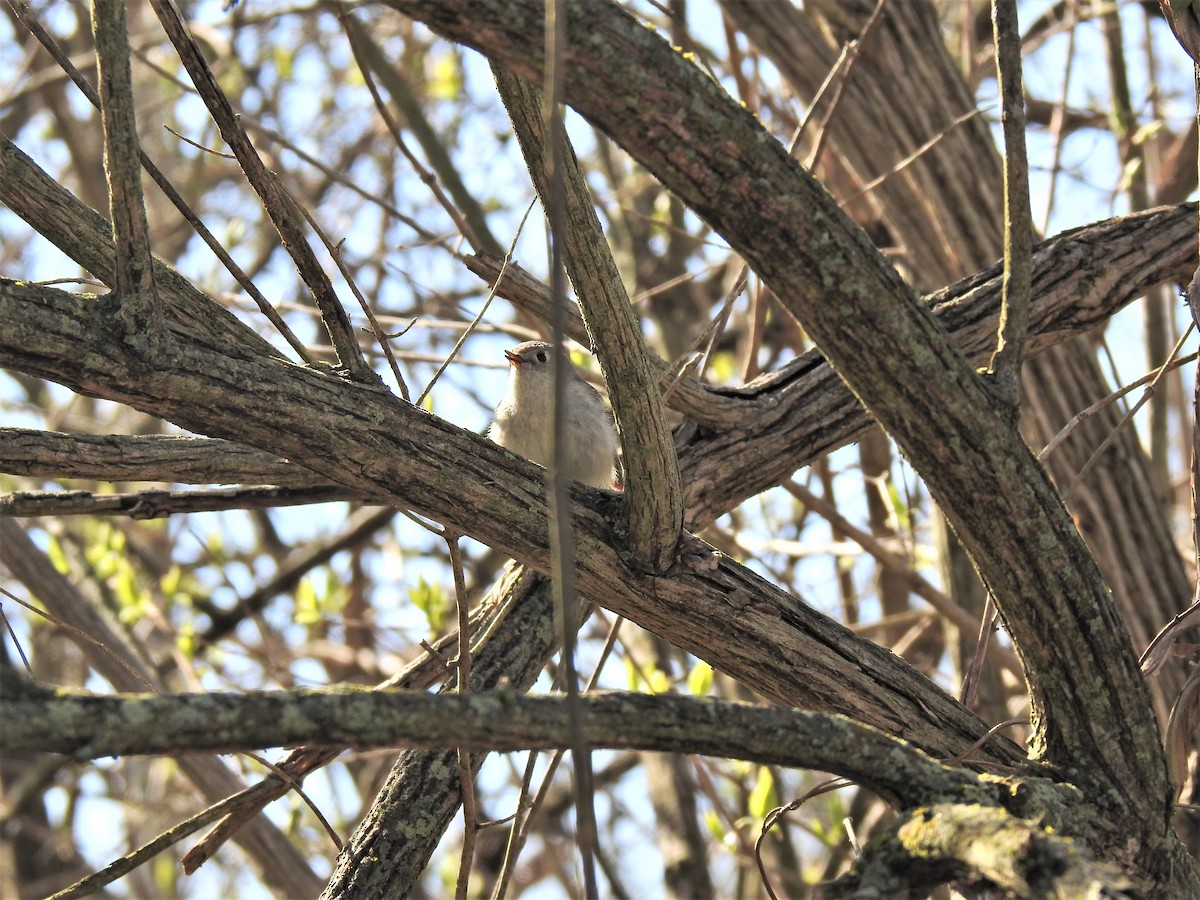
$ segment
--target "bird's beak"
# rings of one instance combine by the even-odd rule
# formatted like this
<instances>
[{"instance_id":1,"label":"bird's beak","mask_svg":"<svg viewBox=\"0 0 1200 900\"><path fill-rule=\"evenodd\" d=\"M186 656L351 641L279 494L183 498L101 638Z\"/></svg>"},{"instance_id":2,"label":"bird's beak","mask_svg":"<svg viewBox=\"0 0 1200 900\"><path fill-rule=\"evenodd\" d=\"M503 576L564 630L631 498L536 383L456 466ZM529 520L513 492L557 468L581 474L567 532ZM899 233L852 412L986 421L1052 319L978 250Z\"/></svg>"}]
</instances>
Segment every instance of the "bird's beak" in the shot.
<instances>
[{"instance_id":1,"label":"bird's beak","mask_svg":"<svg viewBox=\"0 0 1200 900\"><path fill-rule=\"evenodd\" d=\"M518 367L521 365L522 361L521 357L507 350L503 352L511 366Z\"/></svg>"}]
</instances>

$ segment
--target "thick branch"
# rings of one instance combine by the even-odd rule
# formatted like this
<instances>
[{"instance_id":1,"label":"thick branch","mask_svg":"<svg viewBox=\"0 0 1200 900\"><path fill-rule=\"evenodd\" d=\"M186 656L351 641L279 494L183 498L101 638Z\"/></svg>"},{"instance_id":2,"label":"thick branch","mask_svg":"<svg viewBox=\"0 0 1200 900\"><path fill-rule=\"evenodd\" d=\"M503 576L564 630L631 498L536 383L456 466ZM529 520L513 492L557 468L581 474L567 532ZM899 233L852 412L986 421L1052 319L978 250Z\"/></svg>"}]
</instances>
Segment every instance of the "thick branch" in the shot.
<instances>
[{"instance_id":1,"label":"thick branch","mask_svg":"<svg viewBox=\"0 0 1200 900\"><path fill-rule=\"evenodd\" d=\"M143 481L188 484L270 484L275 486L304 488L329 485L327 481L306 468L256 449L219 439L160 435L101 435L69 434L18 428L0 428L0 471L10 474L49 478L74 478L116 482Z\"/></svg>"},{"instance_id":2,"label":"thick branch","mask_svg":"<svg viewBox=\"0 0 1200 900\"><path fill-rule=\"evenodd\" d=\"M912 811L866 848L853 873L826 887L823 897L902 896L923 895L930 889L948 882L980 882L1003 890L1005 896L1048 898L1109 897L1127 896L1134 883L1114 865L1099 862L1078 842L1050 827L1039 817L1022 819L1000 808L950 802Z\"/></svg>"},{"instance_id":3,"label":"thick branch","mask_svg":"<svg viewBox=\"0 0 1200 900\"><path fill-rule=\"evenodd\" d=\"M694 530L707 525L742 501L782 482L797 468L861 436L873 423L866 412L816 349L740 388L711 387L684 377L672 390L667 404L698 423L677 435L685 493L685 524ZM1195 204L1181 204L1099 222L1068 231L1040 243L1033 252L1033 300L1025 356L1034 355L1091 329L1153 287L1168 282L1187 283L1194 270ZM1002 292L1001 269L998 264L925 297L966 357L977 366L985 366L995 346ZM549 308L544 286L522 272L511 281L507 275L497 292L534 316L545 317ZM473 256L467 265L491 284L499 267ZM573 338L587 341L581 319Z\"/></svg>"},{"instance_id":4,"label":"thick branch","mask_svg":"<svg viewBox=\"0 0 1200 900\"><path fill-rule=\"evenodd\" d=\"M0 562L37 597L55 617L74 626L77 631L67 633L83 646L96 670L120 691L139 691L158 686L156 676L118 631L86 599L75 585L55 568L47 556L35 546L17 523L10 519L0 519ZM294 845L266 818L258 817L236 838L261 869L267 881L276 890L287 896L312 896L317 881L307 862ZM243 785L238 776L219 759L200 756L189 756L178 761L180 770L211 803L242 789ZM0 699L15 698L20 682L0 681ZM93 646L80 638L81 634L97 642ZM13 670L4 670L9 678L16 677ZM11 722L4 718L5 730Z\"/></svg>"},{"instance_id":5,"label":"thick branch","mask_svg":"<svg viewBox=\"0 0 1200 900\"><path fill-rule=\"evenodd\" d=\"M384 691L347 687L305 690L108 696L44 688L36 697L29 683L9 669L0 675L0 716L9 724L0 736L0 750L65 753L80 759L130 755L245 751L296 745L369 749L392 746L433 748L456 747L497 751L564 748L569 740L565 698L501 690L467 694ZM976 773L943 765L901 741L841 717L679 695L596 692L580 697L587 742L594 748L687 753L832 772L861 783L903 808L959 797L986 803L990 792Z\"/></svg>"},{"instance_id":6,"label":"thick branch","mask_svg":"<svg viewBox=\"0 0 1200 900\"><path fill-rule=\"evenodd\" d=\"M381 500L415 509L543 572L547 565L547 515L540 469L511 456L492 443L385 393L173 327L172 353L150 382L116 342L104 340L106 322L97 302L51 289L0 282L0 352L12 368L61 382L80 392L107 397L172 421L188 429L263 448ZM575 487L575 542L579 550L579 587L584 596L634 621L788 705L840 711L945 756L964 750L985 730L981 722L892 654L818 614L731 561L716 556L699 541L676 572L657 578L631 570L608 523L621 520L621 497ZM988 745L998 758L1017 763L1024 755L1008 741Z\"/></svg>"},{"instance_id":7,"label":"thick branch","mask_svg":"<svg viewBox=\"0 0 1200 900\"><path fill-rule=\"evenodd\" d=\"M657 380L638 322L609 249L585 181L564 128L558 128L562 151L564 200L566 209L566 266L588 324L588 331L603 368L624 450L625 491L629 499L630 548L639 564L651 572L662 572L673 562L683 522L683 501L678 462ZM497 86L513 124L532 178L545 206L549 189L544 162L546 141L540 89L497 66L492 66Z\"/></svg>"},{"instance_id":8,"label":"thick branch","mask_svg":"<svg viewBox=\"0 0 1200 900\"><path fill-rule=\"evenodd\" d=\"M111 287L117 284L117 255L110 226L101 215L81 201L48 175L4 135L0 133L0 201L85 270ZM278 353L271 345L172 268L154 260L154 283L170 313L189 326L268 353Z\"/></svg>"},{"instance_id":9,"label":"thick branch","mask_svg":"<svg viewBox=\"0 0 1200 900\"><path fill-rule=\"evenodd\" d=\"M911 289L824 191L752 117L703 73L615 4L568 3L567 101L633 155L725 237L804 324L817 345L906 453L947 515L998 603L1030 676L1034 752L1072 769L1083 784L1126 785L1122 800L1161 833L1172 794L1146 688L1107 587L1043 469L1003 418L982 381ZM540 3L393 0L389 5L415 16L443 35L482 50L525 77L539 78L543 51Z\"/></svg>"},{"instance_id":10,"label":"thick branch","mask_svg":"<svg viewBox=\"0 0 1200 900\"><path fill-rule=\"evenodd\" d=\"M692 382L672 392L668 404L708 427L682 432L687 515L692 528L701 527L746 499L784 480L792 471L860 436L872 424L865 411L816 350L740 389L717 388ZM1186 282L1195 268L1191 243L1195 226L1196 204L1184 204L1104 221L1067 232L1039 244L1034 253L1035 301L1027 351L1032 355L1095 327L1150 288L1166 281ZM282 487L316 487L329 483L293 462L219 439L160 436L88 436L0 428L0 471L37 477L206 484L270 484ZM1000 268L996 265L925 298L966 356L982 365L994 346L1001 292ZM523 274L513 281L511 268L498 292L543 319L548 308L544 285ZM581 318L571 337L587 341ZM490 272L479 258L469 258L482 276Z\"/></svg>"}]
</instances>

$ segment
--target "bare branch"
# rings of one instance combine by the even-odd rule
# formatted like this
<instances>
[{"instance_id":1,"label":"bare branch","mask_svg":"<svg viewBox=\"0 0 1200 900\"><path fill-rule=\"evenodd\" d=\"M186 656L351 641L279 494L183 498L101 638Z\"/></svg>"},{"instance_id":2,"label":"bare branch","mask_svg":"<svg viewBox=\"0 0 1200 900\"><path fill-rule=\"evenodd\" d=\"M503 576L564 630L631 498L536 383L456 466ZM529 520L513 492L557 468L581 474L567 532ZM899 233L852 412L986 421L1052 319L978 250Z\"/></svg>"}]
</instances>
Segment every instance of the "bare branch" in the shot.
<instances>
[{"instance_id":1,"label":"bare branch","mask_svg":"<svg viewBox=\"0 0 1200 900\"><path fill-rule=\"evenodd\" d=\"M157 680L127 642L66 577L57 571L43 552L38 549L14 520L0 518L0 561L52 612L65 621L84 630L107 650L99 653L92 644L82 645L96 669L120 691L142 691ZM295 896L311 896L319 883L305 859L288 839L266 819L259 817L237 838L262 870L266 879L280 891ZM188 757L178 760L181 770L211 802L216 802L242 788L241 780L219 759L201 757ZM8 696L7 690L0 686L0 695Z\"/></svg>"},{"instance_id":2,"label":"bare branch","mask_svg":"<svg viewBox=\"0 0 1200 900\"><path fill-rule=\"evenodd\" d=\"M994 384L1011 408L1014 422L1019 405L1019 379L1023 350L1030 317L1032 270L1033 227L1030 209L1028 163L1025 146L1025 119L1020 37L1015 0L993 0L993 25L995 37L997 75L1001 96L1001 120L1004 137L1004 262L1003 295L997 344L990 366Z\"/></svg>"},{"instance_id":3,"label":"bare branch","mask_svg":"<svg viewBox=\"0 0 1200 900\"><path fill-rule=\"evenodd\" d=\"M496 751L561 748L569 744L568 713L564 697L525 695L511 690L434 694L339 687L293 691L109 696L62 690L31 696L32 686L10 670L0 670L0 711L11 725L0 737L0 748L9 751L36 750L71 754L79 758L172 752L227 752L292 745L327 746L331 740L358 749L399 745L426 748L456 747ZM991 791L974 772L945 766L895 738L840 717L681 695L591 691L580 697L586 739L592 747L699 754L832 772L861 782L903 808L966 794L984 803ZM890 767L876 765L882 755L894 761Z\"/></svg>"},{"instance_id":4,"label":"bare branch","mask_svg":"<svg viewBox=\"0 0 1200 900\"><path fill-rule=\"evenodd\" d=\"M140 150L134 108L125 4L97 2L93 4L93 22L99 70L101 108L105 140L105 166L117 256L115 292L126 339L136 341L150 357L165 351L162 304L154 281L145 205L140 179Z\"/></svg>"},{"instance_id":5,"label":"bare branch","mask_svg":"<svg viewBox=\"0 0 1200 900\"><path fill-rule=\"evenodd\" d=\"M683 501L675 450L655 374L635 316L593 206L592 200L564 129L559 129L558 140L563 141L563 181L566 209L566 263L589 327L589 332L604 371L623 443L630 522L630 548L639 564L652 572L662 572L672 563L682 527ZM541 119L542 93L535 86L494 65L493 73L523 149L531 175L545 203L547 188L544 166L546 135Z\"/></svg>"},{"instance_id":6,"label":"bare branch","mask_svg":"<svg viewBox=\"0 0 1200 900\"><path fill-rule=\"evenodd\" d=\"M288 251L305 283L312 291L339 361L353 380L376 384L379 379L364 359L356 341L353 329L328 277L320 265L308 244L301 221L275 176L267 170L207 64L199 46L189 30L173 0L150 0L154 10L226 142L237 158L251 185L259 196L269 217L278 230L284 247Z\"/></svg>"},{"instance_id":7,"label":"bare branch","mask_svg":"<svg viewBox=\"0 0 1200 900\"><path fill-rule=\"evenodd\" d=\"M53 289L0 283L0 349L11 366L123 402L179 422L183 427L266 448L350 487L423 513L543 571L547 568L547 514L541 470L482 438L402 402L383 391L337 379L272 358L246 354L198 334L176 329L168 365L157 373L152 397L140 370L129 369L120 347L90 341L94 303ZM894 655L836 625L698 542L673 575L650 579L631 570L606 518L620 515L621 498L576 486L572 494L581 593L729 672L742 675L761 692L790 704L825 710L832 702L842 711L940 752L955 753L987 728ZM225 400L230 390L251 383L257 390L238 392L242 404L232 409ZM843 666L845 641L856 647L858 662L850 672ZM1003 756L1022 754L1009 744Z\"/></svg>"},{"instance_id":8,"label":"bare branch","mask_svg":"<svg viewBox=\"0 0 1200 900\"><path fill-rule=\"evenodd\" d=\"M1155 819L1171 789L1146 687L1107 586L1046 474L1013 429L1001 428L996 403L928 310L816 182L796 165L752 116L688 61L616 5L570 4L567 101L618 142L730 242L805 326L814 341L903 449L947 515L1000 608L1030 677L1034 755L1071 768L1084 784L1102 770L1103 791L1124 784L1123 804L1147 822ZM539 6L533 3L392 1L389 5L417 17L439 33L482 50L526 77L538 77L543 61ZM1049 645L1047 633L1066 638Z\"/></svg>"}]
</instances>

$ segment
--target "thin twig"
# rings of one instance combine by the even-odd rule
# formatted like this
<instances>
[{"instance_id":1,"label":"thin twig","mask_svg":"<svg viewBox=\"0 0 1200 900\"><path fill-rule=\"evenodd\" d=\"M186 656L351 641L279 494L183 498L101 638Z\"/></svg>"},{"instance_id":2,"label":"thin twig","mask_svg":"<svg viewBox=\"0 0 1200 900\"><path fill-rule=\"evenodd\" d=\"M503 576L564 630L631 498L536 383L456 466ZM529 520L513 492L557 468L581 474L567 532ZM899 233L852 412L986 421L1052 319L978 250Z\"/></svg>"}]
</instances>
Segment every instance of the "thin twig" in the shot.
<instances>
[{"instance_id":1,"label":"thin twig","mask_svg":"<svg viewBox=\"0 0 1200 900\"><path fill-rule=\"evenodd\" d=\"M799 808L811 799L821 795L850 785L852 782L845 778L835 777L821 782L795 800L783 806L774 808L765 816L760 833L754 844L754 856L764 888L772 900L780 900L774 890L761 853L762 845L768 833L783 816Z\"/></svg>"},{"instance_id":2,"label":"thin twig","mask_svg":"<svg viewBox=\"0 0 1200 900\"><path fill-rule=\"evenodd\" d=\"M871 14L857 38L849 43L845 51L845 61L836 90L820 123L817 140L806 164L808 170L813 170L818 164L822 155L826 137L830 133L829 125L840 104L850 80L850 76L861 53L862 46L867 37L882 18L882 14L887 4L887 0L878 0Z\"/></svg>"},{"instance_id":3,"label":"thin twig","mask_svg":"<svg viewBox=\"0 0 1200 900\"><path fill-rule=\"evenodd\" d=\"M991 727L970 746L959 755L942 761L945 766L957 766L962 764L970 755L985 745L1002 730L1019 725L1027 724L1028 719L1023 717L1017 717L1002 721Z\"/></svg>"},{"instance_id":4,"label":"thin twig","mask_svg":"<svg viewBox=\"0 0 1200 900\"><path fill-rule=\"evenodd\" d=\"M575 589L575 553L571 534L569 484L563 474L566 463L567 443L565 439L567 419L566 394L570 364L563 348L566 319L567 290L564 245L568 227L566 202L564 129L562 125L563 67L566 36L566 9L558 0L547 0L545 11L545 61L543 81L543 111L545 140L546 194L542 201L549 226L550 248L551 325L553 353L553 464L550 469L551 551L556 616L558 620L565 692L568 709L576 804L576 842L580 857L585 898L598 898L594 849L597 842L590 748L584 738L575 657L577 639L579 599Z\"/></svg>"},{"instance_id":5,"label":"thin twig","mask_svg":"<svg viewBox=\"0 0 1200 900\"><path fill-rule=\"evenodd\" d=\"M1200 353L1193 353L1181 358L1173 358L1185 339L1189 336L1194 326L1190 323L1183 336L1177 343L1169 359L1158 368L1092 404L1071 418L1038 454L1039 461L1043 461L1087 419L1106 408L1137 388L1149 383L1148 392L1155 390L1162 375L1198 359Z\"/></svg>"},{"instance_id":6,"label":"thin twig","mask_svg":"<svg viewBox=\"0 0 1200 900\"><path fill-rule=\"evenodd\" d=\"M961 690L960 701L968 708L972 708L976 697L976 692L981 679L985 658L998 613L993 596L989 592L981 616L974 654Z\"/></svg>"},{"instance_id":7,"label":"thin twig","mask_svg":"<svg viewBox=\"0 0 1200 900\"><path fill-rule=\"evenodd\" d=\"M858 544L886 569L907 579L912 590L938 612L957 627L969 631L977 631L981 622L927 581L904 560L887 549L883 542L868 532L855 526L843 516L827 501L796 481L790 479L781 485L806 506L824 518ZM1005 667L1019 678L1024 675L1016 655L1006 648L993 645L992 652Z\"/></svg>"},{"instance_id":8,"label":"thin twig","mask_svg":"<svg viewBox=\"0 0 1200 900\"><path fill-rule=\"evenodd\" d=\"M292 213L290 202L284 197L279 180L264 164L209 66L196 40L176 5L168 0L150 0L150 4L226 143L238 158L239 165L261 201L263 208L280 236L282 245L292 258L299 274L312 293L313 300L321 311L326 330L337 353L339 362L354 380L368 383L379 380L366 362L356 342L345 311L327 274L320 265L305 236L300 222Z\"/></svg>"},{"instance_id":9,"label":"thin twig","mask_svg":"<svg viewBox=\"0 0 1200 900\"><path fill-rule=\"evenodd\" d=\"M525 826L534 808L534 799L531 799L532 782L539 751L530 750L527 757L525 770L521 783L516 812L513 814L504 856L491 896L491 900L502 900L506 896L509 883L515 869L516 859L524 844L526 832ZM551 765L558 764L556 759Z\"/></svg>"},{"instance_id":10,"label":"thin twig","mask_svg":"<svg viewBox=\"0 0 1200 900\"><path fill-rule=\"evenodd\" d=\"M1134 416L1149 399L1155 389L1158 380L1167 370L1165 364L1157 372L1149 388L1105 438L1062 493L1063 501L1068 500L1078 485L1091 471L1108 448L1132 421ZM1194 321L1188 327L1175 345L1169 358L1173 358L1178 352L1184 342L1190 335L1195 325Z\"/></svg>"},{"instance_id":11,"label":"thin twig","mask_svg":"<svg viewBox=\"0 0 1200 900\"><path fill-rule=\"evenodd\" d=\"M147 678L119 654L110 649L105 643L95 638L83 630L67 622L47 611L41 609L28 602L21 599L0 585L0 593L34 614L43 618L72 635L74 639L88 643L113 659L148 691L158 692L158 688Z\"/></svg>"},{"instance_id":12,"label":"thin twig","mask_svg":"<svg viewBox=\"0 0 1200 900\"><path fill-rule=\"evenodd\" d=\"M8 635L14 646L18 654L27 673L31 676L33 675L32 667L22 645L22 644L1 604L0 605L0 617L3 621Z\"/></svg>"},{"instance_id":13,"label":"thin twig","mask_svg":"<svg viewBox=\"0 0 1200 900\"><path fill-rule=\"evenodd\" d=\"M409 391L385 333L369 303L358 288L351 269L345 264L341 250L343 241L333 243L308 209L298 202L288 189L281 185L281 189L288 200L304 218L326 248L358 302L368 321L372 333L383 352L399 388L403 399L410 400Z\"/></svg>"},{"instance_id":14,"label":"thin twig","mask_svg":"<svg viewBox=\"0 0 1200 900\"><path fill-rule=\"evenodd\" d=\"M475 330L482 320L495 296L511 262L517 241L522 233L528 217L534 206L535 201L531 201L520 221L501 264L500 272L491 286L479 311L469 325L465 328L453 347L415 401L415 405L420 406L442 374L454 359L467 339Z\"/></svg>"},{"instance_id":15,"label":"thin twig","mask_svg":"<svg viewBox=\"0 0 1200 900\"><path fill-rule=\"evenodd\" d=\"M420 180L428 187L434 198L451 219L469 244L477 251L485 249L469 223L442 189L435 174L428 170L408 147L398 124L381 96L359 42L359 34L349 23L349 15L342 1L338 0L336 10L356 64L378 112L398 148L412 167Z\"/></svg>"},{"instance_id":16,"label":"thin twig","mask_svg":"<svg viewBox=\"0 0 1200 900\"><path fill-rule=\"evenodd\" d=\"M1019 378L1026 335L1030 318L1033 240L1025 134L1025 118L1020 39L1016 0L993 0L992 9L997 75L1001 99L1001 121L1004 138L1004 267L1001 310L996 346L990 362L990 375L1014 422L1019 405Z\"/></svg>"},{"instance_id":17,"label":"thin twig","mask_svg":"<svg viewBox=\"0 0 1200 900\"><path fill-rule=\"evenodd\" d=\"M238 283L254 301L260 310L292 348L300 359L309 364L313 362L306 348L248 276L236 263L217 239L207 228L162 172L144 152L140 151L141 165L205 244L217 257ZM30 13L28 6L23 3L11 3L11 7L17 17L94 107L100 109L100 96L91 84L74 65L52 37Z\"/></svg>"},{"instance_id":18,"label":"thin twig","mask_svg":"<svg viewBox=\"0 0 1200 900\"><path fill-rule=\"evenodd\" d=\"M1148 677L1154 674L1167 659L1169 644L1178 633L1193 626L1187 621L1200 609L1200 595L1193 603L1173 617L1169 623L1162 628L1150 642L1139 658L1139 665L1144 675Z\"/></svg>"},{"instance_id":19,"label":"thin twig","mask_svg":"<svg viewBox=\"0 0 1200 900\"><path fill-rule=\"evenodd\" d=\"M1077 29L1071 26L1067 32L1066 58L1060 95L1052 110L1049 127L1053 148L1053 155L1046 192L1047 199L1045 213L1042 224L1042 234L1048 232L1055 201L1058 178L1062 170L1062 156L1068 99L1068 93L1071 88ZM1069 21L1073 24L1078 15L1078 0L1069 0Z\"/></svg>"},{"instance_id":20,"label":"thin twig","mask_svg":"<svg viewBox=\"0 0 1200 900\"><path fill-rule=\"evenodd\" d=\"M471 753L467 747L458 747L457 753L460 775L464 831L455 895L457 900L466 900L478 831L478 816ZM469 609L458 534L447 530L442 534L447 546L454 581L458 627L458 644L456 693L463 694L470 693L471 661Z\"/></svg>"},{"instance_id":21,"label":"thin twig","mask_svg":"<svg viewBox=\"0 0 1200 900\"><path fill-rule=\"evenodd\" d=\"M856 192L849 195L840 201L842 206L846 207L856 200L872 192L888 180L903 171L936 146L959 126L984 113L985 109L977 107L959 115L938 132L889 169L865 184Z\"/></svg>"},{"instance_id":22,"label":"thin twig","mask_svg":"<svg viewBox=\"0 0 1200 900\"><path fill-rule=\"evenodd\" d=\"M563 756L563 750L555 750L542 783L533 799L529 798L538 751L530 752L522 782L517 811L512 815L513 823L510 832L500 873L493 891L492 900L502 900L506 893L519 855L528 837L528 825L534 813L541 807L553 776ZM600 674L617 640L619 630L625 619L619 616L612 623L603 648L584 691L591 691L598 682Z\"/></svg>"},{"instance_id":23,"label":"thin twig","mask_svg":"<svg viewBox=\"0 0 1200 900\"><path fill-rule=\"evenodd\" d=\"M54 894L50 900L66 900L93 894L147 862L154 857L210 823L219 819L235 810L242 801L242 794L235 794L222 801L206 808L174 826L135 850L115 860L108 865Z\"/></svg>"}]
</instances>

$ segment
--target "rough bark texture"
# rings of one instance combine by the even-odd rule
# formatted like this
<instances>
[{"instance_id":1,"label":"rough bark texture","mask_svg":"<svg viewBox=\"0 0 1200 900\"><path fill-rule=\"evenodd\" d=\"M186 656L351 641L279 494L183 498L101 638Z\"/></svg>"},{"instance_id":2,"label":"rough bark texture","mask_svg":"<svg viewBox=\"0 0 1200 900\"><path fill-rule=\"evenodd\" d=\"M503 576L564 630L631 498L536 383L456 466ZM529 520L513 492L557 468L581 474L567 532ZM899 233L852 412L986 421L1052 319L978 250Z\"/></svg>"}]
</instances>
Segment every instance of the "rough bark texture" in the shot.
<instances>
[{"instance_id":1,"label":"rough bark texture","mask_svg":"<svg viewBox=\"0 0 1200 900\"><path fill-rule=\"evenodd\" d=\"M768 756L767 761L844 771L904 808L942 802L934 835L905 845L908 860L932 846L941 870L1033 892L1041 876L975 858L955 839L970 832L960 805L978 803L1002 815L976 818L990 838L1014 832L1076 881L1053 880L1052 889L1081 890L1096 876L1114 887L1121 879L1091 864L1091 854L1121 867L1138 888L1183 896L1200 892L1200 873L1168 829L1171 792L1149 698L1112 596L1050 481L973 365L991 353L999 288L994 269L925 303L806 172L703 72L614 4L568 3L567 99L696 211L746 259L821 348L737 391L683 384L674 402L690 417L678 434L686 522L697 528L830 449L865 433L872 415L893 436L942 504L998 603L1030 677L1034 760L1004 738L992 738L975 755L1036 776L997 781L927 759L893 738L946 758L969 750L987 727L909 666L686 535L677 549L651 515L632 537L630 499L576 488L574 529L582 594L730 673L782 705L841 712L887 733L813 716L804 757ZM541 473L488 442L373 387L288 363L168 269L153 268L171 324L155 346L118 327L121 297L85 298L42 287L0 281L0 352L7 367L151 413L210 437L203 443L129 442L147 454L140 471L296 476L415 510L544 572L548 539ZM1035 308L1031 353L1097 322L1145 287L1189 272L1194 211L1182 208L1123 220L1051 241L1035 258L1034 291L1057 300ZM925 287L945 283L995 256L994 149L978 116L955 127L965 138L894 178L897 192L861 206L909 240ZM406 894L459 803L454 752L411 750L340 859L328 896ZM903 148L915 148L972 106L969 93L940 48L936 22L923 4L894 4L852 89L872 92L847 105ZM536 0L394 0L391 4L528 77L540 77L544 5ZM107 227L9 145L0 148L0 198L110 284L120 277ZM503 695L416 701L458 705L478 730L434 732L420 719L407 733L480 747L550 745L557 737L504 731L512 709L530 726L553 704ZM553 648L548 609L531 604L497 631L495 654L474 669L480 690L510 679L521 689ZM349 731L379 723L381 695L348 693L332 704L359 717L281 715L303 697L249 698L281 742L311 740L317 729L347 743L395 738ZM107 707L88 697L82 715L95 740L55 737L72 753L134 748L121 725L146 714L144 705ZM783 4L726 4L782 65L802 44L777 42L805 21ZM113 445L37 434L31 440L64 453L87 452L74 471L107 464ZM237 738L210 730L217 717L239 716L213 697L190 700L205 709L197 746L231 747ZM1147 509L1144 528L1090 538L1094 552L1113 540L1148 539L1155 554L1166 554L1164 530ZM52 699L6 679L5 711L21 721ZM636 699L596 702L596 719L649 720L653 706ZM852 35L870 7L813 5ZM1120 592L1161 590L1172 610L1181 572L1168 571L1161 580L1119 586ZM214 438L259 449L219 466L189 455L228 447ZM1098 502L1121 504L1142 482L1116 472ZM857 875L866 886L892 865L881 851ZM876 175L879 160L847 152L861 181ZM1075 385L1095 389L1095 372L1061 366ZM760 754L769 742L746 723L741 735ZM686 749L739 755L737 746L692 743ZM803 32L813 54L831 52L826 37ZM657 748L682 749L678 720ZM942 104L946 109L922 110L921 84ZM0 434L20 455L29 432ZM93 713L117 728L107 746ZM913 92L903 103L887 92L898 82ZM884 771L878 759L893 755L903 764ZM781 746L795 746L797 735L778 730ZM395 838L407 829L423 832L405 845ZM972 183L979 196L949 193ZM547 594L532 576L525 588Z\"/></svg>"},{"instance_id":2,"label":"rough bark texture","mask_svg":"<svg viewBox=\"0 0 1200 900\"><path fill-rule=\"evenodd\" d=\"M730 241L802 321L824 353L903 448L949 516L1002 611L1031 676L1033 751L1089 777L1078 765L1086 758L1109 787L1149 778L1150 790L1123 798L1133 821L1149 821L1138 856L1160 876L1166 873L1154 859L1165 824L1170 789L1137 666L1105 584L1046 477L1015 434L1002 427L988 387L949 348L930 316L814 183L757 129L752 119L627 16L610 7L580 6L569 10L571 77L565 89L568 101L625 147ZM539 12L531 6L463 9L454 4L394 3L447 36L484 50L525 75L537 76L541 55ZM1045 634L1066 635L1065 646L1044 646ZM664 95L690 98L687 104L656 104ZM802 220L790 212L797 203L808 213ZM737 202L752 193L758 203Z\"/></svg>"},{"instance_id":3,"label":"rough bark texture","mask_svg":"<svg viewBox=\"0 0 1200 900\"><path fill-rule=\"evenodd\" d=\"M547 569L546 510L540 471L486 440L375 389L212 342L207 336L174 329L172 358L159 362L151 389L143 363L128 358L116 342L95 339L104 333L103 303L49 289L0 284L0 348L14 364L87 393L103 394L205 433L268 449L352 488L416 509L543 572ZM826 710L832 701L842 710L947 756L966 748L985 730L981 722L884 649L850 633L699 542L682 555L677 571L662 577L642 576L630 569L621 552L621 499L576 487L575 541L579 551L579 585L582 593L731 673L752 680L758 690L787 704ZM235 410L223 402L231 391L247 402ZM1016 749L1008 744L1000 755L1011 760ZM944 744L946 727L960 736Z\"/></svg>"},{"instance_id":4,"label":"rough bark texture","mask_svg":"<svg viewBox=\"0 0 1200 900\"><path fill-rule=\"evenodd\" d=\"M855 177L848 194L946 130L940 141L871 193L872 203L859 220L864 226L877 217L904 240L904 255L918 287L928 290L990 264L1002 252L1003 184L996 146L982 118L950 125L976 106L958 67L944 47L934 9L924 2L891 3L866 41L829 136ZM1191 589L1161 506L1152 488L1145 456L1132 432L1127 430L1067 501L1078 526L1106 578L1139 651L1156 631L1190 603ZM836 57L839 44L858 35L875 8L872 2L839 3L835 9L819 3L811 16L785 4L724 2L723 8L771 58L802 96L812 97ZM1109 394L1091 343L1083 338L1058 346L1024 368L1023 430L1035 451L1046 445L1075 413ZM1111 406L1047 461L1058 486L1064 489L1121 417ZM1183 666L1176 659L1151 685L1161 718L1182 685ZM1035 277L1034 298L1039 304L1049 285L1045 277ZM883 141L861 141L865 128L888 135Z\"/></svg>"}]
</instances>

